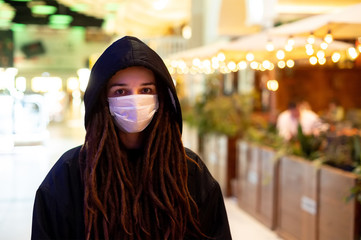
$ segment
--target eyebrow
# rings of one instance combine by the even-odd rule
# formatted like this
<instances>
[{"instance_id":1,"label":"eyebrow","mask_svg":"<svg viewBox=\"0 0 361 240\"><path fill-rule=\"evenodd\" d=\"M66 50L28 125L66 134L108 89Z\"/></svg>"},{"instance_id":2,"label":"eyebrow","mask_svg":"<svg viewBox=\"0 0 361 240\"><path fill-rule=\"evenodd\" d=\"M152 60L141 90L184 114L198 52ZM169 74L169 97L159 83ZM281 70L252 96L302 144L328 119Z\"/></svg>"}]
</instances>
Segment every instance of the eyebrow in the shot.
<instances>
[{"instance_id":1,"label":"eyebrow","mask_svg":"<svg viewBox=\"0 0 361 240\"><path fill-rule=\"evenodd\" d=\"M127 86L127 84L121 83L113 83L115 84L111 84L108 88L110 88L118 86L123 86L121 87ZM142 83L141 86L155 86L155 83L149 82L150 83L146 82L148 83Z\"/></svg>"}]
</instances>

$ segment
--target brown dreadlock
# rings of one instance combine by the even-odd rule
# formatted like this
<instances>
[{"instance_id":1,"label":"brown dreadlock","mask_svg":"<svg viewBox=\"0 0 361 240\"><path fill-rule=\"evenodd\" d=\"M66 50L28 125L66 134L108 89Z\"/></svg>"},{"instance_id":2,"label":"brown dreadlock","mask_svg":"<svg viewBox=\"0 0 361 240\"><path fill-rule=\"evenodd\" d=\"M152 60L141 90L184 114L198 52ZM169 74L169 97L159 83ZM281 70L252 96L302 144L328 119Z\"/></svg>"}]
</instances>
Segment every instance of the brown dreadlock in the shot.
<instances>
[{"instance_id":1,"label":"brown dreadlock","mask_svg":"<svg viewBox=\"0 0 361 240\"><path fill-rule=\"evenodd\" d=\"M159 108L150 126L146 129L148 137L144 143L144 151L139 160L128 159L127 151L120 140L110 114L104 91L97 109L86 127L87 132L84 146L81 151L80 158L82 169L82 176L85 188L84 205L85 227L86 239L182 239L190 228L194 229L194 233L203 236L198 226L197 215L197 207L188 190L187 183L187 161L192 160L187 157L181 141L181 134L178 124L174 124L174 117L169 109L170 105L160 93L165 92L158 87Z\"/></svg>"}]
</instances>

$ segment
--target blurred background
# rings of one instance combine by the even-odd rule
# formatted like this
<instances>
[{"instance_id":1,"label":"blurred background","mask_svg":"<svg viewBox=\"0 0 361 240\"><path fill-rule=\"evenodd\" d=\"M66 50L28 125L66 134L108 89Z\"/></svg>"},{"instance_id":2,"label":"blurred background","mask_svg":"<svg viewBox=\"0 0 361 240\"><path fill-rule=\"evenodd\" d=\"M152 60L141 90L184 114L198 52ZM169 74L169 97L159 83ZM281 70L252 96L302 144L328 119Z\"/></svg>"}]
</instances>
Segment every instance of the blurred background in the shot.
<instances>
[{"instance_id":1,"label":"blurred background","mask_svg":"<svg viewBox=\"0 0 361 240\"><path fill-rule=\"evenodd\" d=\"M335 167L352 175L351 186L340 188L346 191L345 195L353 188L353 197L360 193L361 163L361 57L361 1L350 0L164 0L0 0L0 239L30 239L32 207L36 189L47 173L63 152L82 143L85 135L83 124L84 110L82 101L92 65L110 43L124 35L133 35L141 39L161 55L174 79L182 106L184 121L183 143L200 154L221 186L229 207L235 215L230 216L234 240L243 235L248 239L355 239L360 236L359 201L351 202L350 215L338 220L347 224L336 238L322 234L341 224L334 219L323 219L320 175L316 175L316 195L301 194L289 208L300 210L283 215L282 168L278 165L272 165L272 174L265 175L261 157L254 157L250 152L256 151L246 144L266 146L276 151L276 160L287 154ZM278 115L295 99L301 100L308 109L316 113L320 120L320 126L312 136L313 143L302 134L287 143L279 138L276 127ZM305 212L312 217L312 227L305 226ZM271 206L262 206L262 200L268 198ZM272 187L266 194L262 192L270 183ZM298 221L288 225L283 223L292 222L287 216ZM295 181L304 182L301 177ZM331 107L334 114L330 116Z\"/></svg>"}]
</instances>

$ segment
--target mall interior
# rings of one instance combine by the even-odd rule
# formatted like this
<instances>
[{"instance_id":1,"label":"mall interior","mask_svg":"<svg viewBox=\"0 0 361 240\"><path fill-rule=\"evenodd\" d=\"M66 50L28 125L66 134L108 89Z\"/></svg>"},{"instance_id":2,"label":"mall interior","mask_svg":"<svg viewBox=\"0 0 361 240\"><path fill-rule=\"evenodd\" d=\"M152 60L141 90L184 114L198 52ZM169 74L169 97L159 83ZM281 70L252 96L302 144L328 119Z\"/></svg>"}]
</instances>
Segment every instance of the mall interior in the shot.
<instances>
[{"instance_id":1,"label":"mall interior","mask_svg":"<svg viewBox=\"0 0 361 240\"><path fill-rule=\"evenodd\" d=\"M49 171L66 150L83 144L85 136L83 99L92 67L100 55L112 42L126 35L138 37L159 54L165 63L174 81L182 109L183 127L182 139L184 146L193 150L200 156L213 176L219 183L224 197L232 238L236 240L355 240L361 238L361 10L361 0L164 0L0 0L0 239L7 240L31 239L32 215L35 193ZM292 103L300 115L293 129L283 135L284 129L293 126L290 122L280 122L281 114L291 110ZM315 118L311 129L310 119L302 120L306 113Z\"/></svg>"}]
</instances>

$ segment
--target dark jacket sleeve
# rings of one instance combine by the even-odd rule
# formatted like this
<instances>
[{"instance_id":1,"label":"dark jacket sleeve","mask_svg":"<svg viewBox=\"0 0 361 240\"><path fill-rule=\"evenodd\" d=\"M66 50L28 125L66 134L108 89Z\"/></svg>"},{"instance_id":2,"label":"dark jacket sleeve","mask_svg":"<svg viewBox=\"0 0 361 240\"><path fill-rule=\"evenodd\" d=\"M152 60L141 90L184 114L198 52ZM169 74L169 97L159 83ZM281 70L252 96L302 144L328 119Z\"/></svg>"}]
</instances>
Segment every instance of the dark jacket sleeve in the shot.
<instances>
[{"instance_id":1,"label":"dark jacket sleeve","mask_svg":"<svg viewBox=\"0 0 361 240\"><path fill-rule=\"evenodd\" d=\"M199 214L200 220L202 227L207 235L211 237L211 239L218 240L227 240L232 239L231 236L229 224L225 206L223 197L218 183L216 183L207 196L204 202L200 206L199 210Z\"/></svg>"},{"instance_id":2,"label":"dark jacket sleeve","mask_svg":"<svg viewBox=\"0 0 361 240\"><path fill-rule=\"evenodd\" d=\"M33 210L32 229L31 240L52 239L84 239L83 209L82 194L83 189L80 181L79 168L77 162L77 158L78 149L73 149L64 154L57 162L49 172L36 192Z\"/></svg>"},{"instance_id":3,"label":"dark jacket sleeve","mask_svg":"<svg viewBox=\"0 0 361 240\"><path fill-rule=\"evenodd\" d=\"M61 205L59 207L59 202L51 196L46 189L39 188L36 193L33 212L32 235L31 239L35 240L46 239L60 239L70 234L64 231L68 231L68 228L66 228L66 222L65 218L66 212Z\"/></svg>"},{"instance_id":4,"label":"dark jacket sleeve","mask_svg":"<svg viewBox=\"0 0 361 240\"><path fill-rule=\"evenodd\" d=\"M212 240L228 240L232 239L228 219L223 196L219 184L212 176L206 166L198 156L193 152L188 149L186 151L188 156L192 158L197 164L190 162L189 170L188 187L191 194L197 204L199 212L199 217L201 230Z\"/></svg>"}]
</instances>

